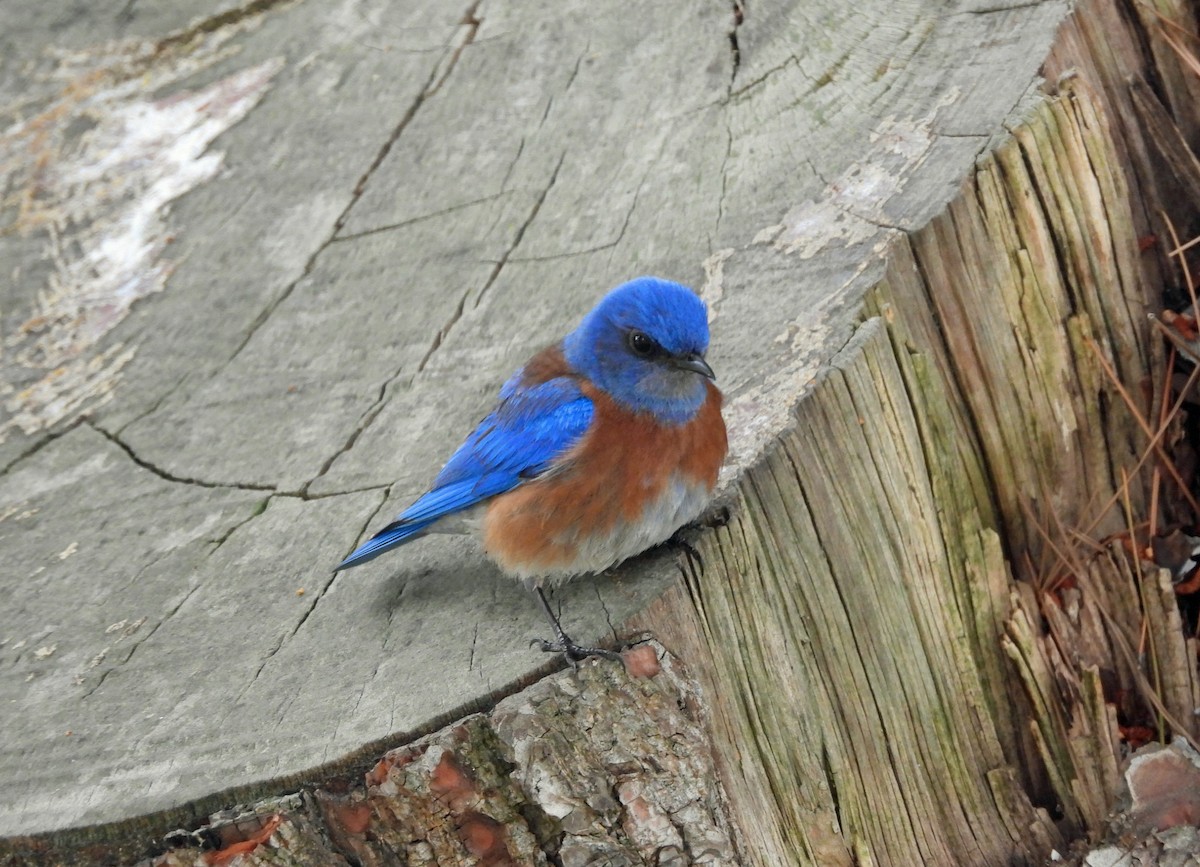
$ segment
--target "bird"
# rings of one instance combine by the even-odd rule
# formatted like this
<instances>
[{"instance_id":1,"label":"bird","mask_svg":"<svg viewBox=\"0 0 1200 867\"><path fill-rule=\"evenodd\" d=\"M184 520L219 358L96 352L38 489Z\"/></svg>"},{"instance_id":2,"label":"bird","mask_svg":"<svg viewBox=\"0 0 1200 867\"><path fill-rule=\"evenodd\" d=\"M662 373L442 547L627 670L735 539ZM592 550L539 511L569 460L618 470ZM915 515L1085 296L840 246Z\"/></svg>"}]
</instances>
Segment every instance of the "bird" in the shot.
<instances>
[{"instance_id":1,"label":"bird","mask_svg":"<svg viewBox=\"0 0 1200 867\"><path fill-rule=\"evenodd\" d=\"M502 385L495 407L452 454L427 491L388 524L350 553L334 571L361 565L397 547L434 532L475 532L488 558L534 593L554 632L556 641L534 640L544 652L563 652L572 663L590 656L617 657L612 651L578 645L566 634L543 591L580 574L598 573L668 540L703 513L713 493L728 447L721 392L705 356L709 345L707 306L693 290L679 283L645 275L621 284L604 295L571 333L538 352Z\"/></svg>"}]
</instances>

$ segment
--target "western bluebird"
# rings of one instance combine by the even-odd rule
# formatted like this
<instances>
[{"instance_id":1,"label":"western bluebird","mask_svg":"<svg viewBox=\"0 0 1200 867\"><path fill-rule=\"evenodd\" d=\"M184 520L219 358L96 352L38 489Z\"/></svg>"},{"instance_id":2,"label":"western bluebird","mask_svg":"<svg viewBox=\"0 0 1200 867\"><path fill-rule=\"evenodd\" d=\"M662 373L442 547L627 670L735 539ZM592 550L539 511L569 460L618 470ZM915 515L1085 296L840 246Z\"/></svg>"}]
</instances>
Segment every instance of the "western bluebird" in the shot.
<instances>
[{"instance_id":1,"label":"western bluebird","mask_svg":"<svg viewBox=\"0 0 1200 867\"><path fill-rule=\"evenodd\" d=\"M429 532L477 531L487 555L505 572L522 580L535 594L553 626L558 643L540 642L542 650L566 653L571 660L612 653L576 645L562 629L541 588L580 574L599 572L670 538L676 530L700 515L714 487L727 450L727 437L714 373L704 359L709 340L706 305L683 285L643 276L611 290L565 339L536 353L501 389L498 404L449 459L427 491L388 525L350 554L336 569L353 567Z\"/></svg>"}]
</instances>

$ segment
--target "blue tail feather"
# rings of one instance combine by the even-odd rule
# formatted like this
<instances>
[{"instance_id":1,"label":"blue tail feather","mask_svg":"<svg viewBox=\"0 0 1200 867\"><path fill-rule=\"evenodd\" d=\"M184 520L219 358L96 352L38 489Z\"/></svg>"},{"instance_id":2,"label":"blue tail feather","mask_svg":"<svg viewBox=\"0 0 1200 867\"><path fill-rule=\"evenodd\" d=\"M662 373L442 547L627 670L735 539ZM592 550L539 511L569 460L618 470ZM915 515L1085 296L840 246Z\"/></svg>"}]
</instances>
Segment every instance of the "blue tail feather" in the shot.
<instances>
[{"instance_id":1,"label":"blue tail feather","mask_svg":"<svg viewBox=\"0 0 1200 867\"><path fill-rule=\"evenodd\" d=\"M399 520L389 525L361 545L338 565L334 571L339 571L365 563L386 552L401 545L427 530L435 520L413 521Z\"/></svg>"}]
</instances>

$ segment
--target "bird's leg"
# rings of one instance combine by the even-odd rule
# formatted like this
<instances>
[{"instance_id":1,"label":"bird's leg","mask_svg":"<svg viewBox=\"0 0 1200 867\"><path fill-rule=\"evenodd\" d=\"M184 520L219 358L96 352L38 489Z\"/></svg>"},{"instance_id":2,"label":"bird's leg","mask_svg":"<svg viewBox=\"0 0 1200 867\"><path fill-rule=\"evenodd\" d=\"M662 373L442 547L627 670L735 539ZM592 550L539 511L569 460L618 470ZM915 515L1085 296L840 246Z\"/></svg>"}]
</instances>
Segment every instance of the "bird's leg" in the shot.
<instances>
[{"instance_id":1,"label":"bird's leg","mask_svg":"<svg viewBox=\"0 0 1200 867\"><path fill-rule=\"evenodd\" d=\"M534 592L552 626L557 642L551 642L540 639L533 640L531 644L548 653L563 652L573 667L579 661L588 657L597 656L616 661L622 660L620 654L600 648L578 646L565 632L558 619L553 612L540 586L534 586Z\"/></svg>"}]
</instances>

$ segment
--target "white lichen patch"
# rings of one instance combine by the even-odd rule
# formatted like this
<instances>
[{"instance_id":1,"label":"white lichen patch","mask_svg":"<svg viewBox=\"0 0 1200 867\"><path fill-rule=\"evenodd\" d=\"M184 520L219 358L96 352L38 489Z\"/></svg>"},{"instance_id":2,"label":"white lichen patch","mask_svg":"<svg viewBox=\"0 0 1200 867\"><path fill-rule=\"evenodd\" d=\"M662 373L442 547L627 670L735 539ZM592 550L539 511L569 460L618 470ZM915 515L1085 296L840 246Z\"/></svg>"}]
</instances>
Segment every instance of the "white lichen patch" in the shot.
<instances>
[{"instance_id":1,"label":"white lichen patch","mask_svg":"<svg viewBox=\"0 0 1200 867\"><path fill-rule=\"evenodd\" d=\"M104 630L106 634L120 633L116 640L116 644L131 636L146 622L147 618L144 616L135 620L131 621L127 619L123 619L109 626Z\"/></svg>"},{"instance_id":2,"label":"white lichen patch","mask_svg":"<svg viewBox=\"0 0 1200 867\"><path fill-rule=\"evenodd\" d=\"M888 245L887 237L883 237L872 247L870 256L864 258L841 286L807 309L798 317L785 323L782 329L771 338L774 345L788 349L785 359L779 366L726 401L723 412L729 435L729 455L722 468L717 486L722 490L735 481L741 468L754 465L769 446L793 420L794 408L816 383L818 374L827 365L829 353L836 351L843 320L838 310L854 287L867 287L875 281Z\"/></svg>"},{"instance_id":3,"label":"white lichen patch","mask_svg":"<svg viewBox=\"0 0 1200 867\"><path fill-rule=\"evenodd\" d=\"M146 621L147 617L142 617L135 620L123 619L110 625L104 629L104 635L109 636L116 635L115 639L105 639L109 642L104 646L89 659L85 668L74 675L71 681L78 686L82 686L88 682L86 677L87 673L103 664L109 653L118 645L135 634Z\"/></svg>"},{"instance_id":4,"label":"white lichen patch","mask_svg":"<svg viewBox=\"0 0 1200 867\"><path fill-rule=\"evenodd\" d=\"M175 264L164 254L173 238L167 222L169 203L218 174L224 155L208 148L218 136L246 115L263 96L283 60L277 59L242 70L202 88L156 98L152 95L228 54L218 49L231 33L210 35L207 45L177 56L160 56L153 44L123 43L88 52L60 55L56 77L63 83L59 96L38 114L0 131L0 188L14 191L1 203L18 211L10 229L44 239L49 275L42 286L28 286L29 309L23 321L2 339L0 360L10 374L1 378L0 390L6 417L0 417L0 441L15 427L28 435L77 415L110 399L121 370L135 354L136 347L122 344L100 347L101 342L140 299L162 290Z\"/></svg>"},{"instance_id":5,"label":"white lichen patch","mask_svg":"<svg viewBox=\"0 0 1200 867\"><path fill-rule=\"evenodd\" d=\"M716 320L721 302L724 297L724 264L736 251L732 248L723 248L709 256L702 264L705 275L705 281L698 294L705 301L708 311L708 321L710 325Z\"/></svg>"},{"instance_id":6,"label":"white lichen patch","mask_svg":"<svg viewBox=\"0 0 1200 867\"><path fill-rule=\"evenodd\" d=\"M767 376L761 383L748 387L727 403L723 411L729 435L729 454L722 468L717 487L723 490L737 479L740 472L738 468L752 465L781 431L792 423L794 406L811 389L822 366L820 359L809 354L793 361Z\"/></svg>"},{"instance_id":7,"label":"white lichen patch","mask_svg":"<svg viewBox=\"0 0 1200 867\"><path fill-rule=\"evenodd\" d=\"M959 89L950 89L923 116L915 118L884 117L869 136L871 147L866 155L829 183L819 198L797 204L786 213L781 223L766 227L755 235L754 244L772 244L783 252L808 260L834 244L849 247L867 241L887 225L885 205L902 192L907 183L931 155L936 138L934 126L939 111L960 99Z\"/></svg>"}]
</instances>

